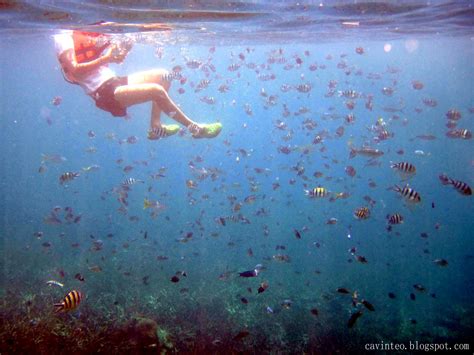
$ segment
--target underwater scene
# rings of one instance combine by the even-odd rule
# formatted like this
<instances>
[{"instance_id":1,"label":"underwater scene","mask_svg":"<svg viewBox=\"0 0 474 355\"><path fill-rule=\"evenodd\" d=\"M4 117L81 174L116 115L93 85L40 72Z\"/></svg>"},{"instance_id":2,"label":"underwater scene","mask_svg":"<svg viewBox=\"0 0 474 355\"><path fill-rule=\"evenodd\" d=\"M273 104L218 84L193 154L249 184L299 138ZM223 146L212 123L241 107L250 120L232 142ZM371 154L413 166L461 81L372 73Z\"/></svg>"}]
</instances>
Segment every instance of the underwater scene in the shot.
<instances>
[{"instance_id":1,"label":"underwater scene","mask_svg":"<svg viewBox=\"0 0 474 355\"><path fill-rule=\"evenodd\" d=\"M407 353L444 350L459 353L474 352L474 277L473 206L474 162L472 132L474 128L474 11L472 2L246 1L136 1L10 1L0 2L1 222L1 297L0 350L1 354L182 353L205 354L252 353L302 354Z\"/></svg>"}]
</instances>

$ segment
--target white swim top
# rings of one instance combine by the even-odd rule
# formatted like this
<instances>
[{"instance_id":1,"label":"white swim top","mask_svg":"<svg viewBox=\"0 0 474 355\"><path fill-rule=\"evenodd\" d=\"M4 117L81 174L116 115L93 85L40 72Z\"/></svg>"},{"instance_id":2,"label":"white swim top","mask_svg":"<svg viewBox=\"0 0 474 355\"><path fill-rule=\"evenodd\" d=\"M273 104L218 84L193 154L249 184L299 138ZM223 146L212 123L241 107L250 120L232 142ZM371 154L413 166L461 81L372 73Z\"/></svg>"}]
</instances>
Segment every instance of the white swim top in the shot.
<instances>
[{"instance_id":1,"label":"white swim top","mask_svg":"<svg viewBox=\"0 0 474 355\"><path fill-rule=\"evenodd\" d=\"M88 95L92 95L103 83L112 78L115 77L115 73L106 65L102 65L96 70L88 74L81 77L71 77L71 75L66 76L66 78L81 86ZM72 33L72 31L67 30L55 35L54 34L54 38L57 56L61 55L65 51L70 49L74 50L74 43Z\"/></svg>"}]
</instances>

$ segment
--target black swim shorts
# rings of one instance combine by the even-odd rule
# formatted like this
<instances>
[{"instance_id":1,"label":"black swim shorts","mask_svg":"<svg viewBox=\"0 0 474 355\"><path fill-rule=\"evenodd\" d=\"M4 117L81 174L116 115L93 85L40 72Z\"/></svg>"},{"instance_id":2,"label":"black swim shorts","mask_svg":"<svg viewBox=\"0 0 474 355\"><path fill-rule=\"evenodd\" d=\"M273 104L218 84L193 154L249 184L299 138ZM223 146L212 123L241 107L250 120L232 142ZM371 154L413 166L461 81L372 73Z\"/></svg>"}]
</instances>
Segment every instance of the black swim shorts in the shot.
<instances>
[{"instance_id":1,"label":"black swim shorts","mask_svg":"<svg viewBox=\"0 0 474 355\"><path fill-rule=\"evenodd\" d=\"M105 111L110 112L113 116L118 117L123 117L127 115L126 107L123 107L115 98L114 93L116 88L120 86L128 84L128 77L113 77L105 82L94 92L92 96L95 101L97 107Z\"/></svg>"}]
</instances>

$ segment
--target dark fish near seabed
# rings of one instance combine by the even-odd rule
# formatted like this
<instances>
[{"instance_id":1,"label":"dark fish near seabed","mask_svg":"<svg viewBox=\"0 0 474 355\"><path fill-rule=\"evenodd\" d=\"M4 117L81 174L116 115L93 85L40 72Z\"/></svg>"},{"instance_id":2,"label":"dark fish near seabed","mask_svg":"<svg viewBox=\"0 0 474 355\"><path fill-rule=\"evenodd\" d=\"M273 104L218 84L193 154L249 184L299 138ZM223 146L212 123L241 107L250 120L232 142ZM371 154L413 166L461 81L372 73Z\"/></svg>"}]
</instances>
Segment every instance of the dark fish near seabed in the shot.
<instances>
[{"instance_id":1,"label":"dark fish near seabed","mask_svg":"<svg viewBox=\"0 0 474 355\"><path fill-rule=\"evenodd\" d=\"M258 289L258 292L259 294L264 292L269 286L268 281L267 283L266 281L261 283Z\"/></svg>"},{"instance_id":2,"label":"dark fish near seabed","mask_svg":"<svg viewBox=\"0 0 474 355\"><path fill-rule=\"evenodd\" d=\"M349 319L348 322L348 327L351 328L353 327L358 318L362 316L362 312L360 311L356 311L358 312L353 313Z\"/></svg>"},{"instance_id":3,"label":"dark fish near seabed","mask_svg":"<svg viewBox=\"0 0 474 355\"><path fill-rule=\"evenodd\" d=\"M364 299L360 302L370 311L375 311L375 309L373 305L366 300Z\"/></svg>"},{"instance_id":4,"label":"dark fish near seabed","mask_svg":"<svg viewBox=\"0 0 474 355\"><path fill-rule=\"evenodd\" d=\"M355 257L358 262L363 263L364 263L364 264L368 262L367 258L363 256L359 255L358 255Z\"/></svg>"},{"instance_id":5,"label":"dark fish near seabed","mask_svg":"<svg viewBox=\"0 0 474 355\"><path fill-rule=\"evenodd\" d=\"M423 285L419 284L414 284L413 287L418 291L422 292L426 291L426 289Z\"/></svg>"},{"instance_id":6,"label":"dark fish near seabed","mask_svg":"<svg viewBox=\"0 0 474 355\"><path fill-rule=\"evenodd\" d=\"M433 262L434 263L440 266L444 266L443 267L448 265L448 261L445 259L437 259L433 260Z\"/></svg>"},{"instance_id":7,"label":"dark fish near seabed","mask_svg":"<svg viewBox=\"0 0 474 355\"><path fill-rule=\"evenodd\" d=\"M258 276L259 270L257 269L253 269L255 270L250 270L239 273L239 276L242 277L248 278L250 277L254 277Z\"/></svg>"}]
</instances>

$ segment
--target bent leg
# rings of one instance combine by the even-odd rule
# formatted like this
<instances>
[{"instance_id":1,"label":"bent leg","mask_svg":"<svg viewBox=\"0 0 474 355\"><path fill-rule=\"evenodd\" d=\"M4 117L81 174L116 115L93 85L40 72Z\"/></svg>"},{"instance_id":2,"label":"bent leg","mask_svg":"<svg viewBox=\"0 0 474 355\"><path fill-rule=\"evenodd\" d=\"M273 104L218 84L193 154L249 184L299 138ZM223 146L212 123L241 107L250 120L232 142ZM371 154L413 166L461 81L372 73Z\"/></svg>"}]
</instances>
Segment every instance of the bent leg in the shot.
<instances>
[{"instance_id":1,"label":"bent leg","mask_svg":"<svg viewBox=\"0 0 474 355\"><path fill-rule=\"evenodd\" d=\"M207 125L199 125L184 114L184 112L172 101L167 92L170 86L170 81L167 81L169 72L164 69L157 69L133 74L128 77L128 85L117 87L114 93L116 99L125 107L150 101L152 101L152 114L150 124L152 130L161 127L160 116L163 110L167 115L188 128L191 132L194 138L212 138L218 135L222 129L222 125L218 123Z\"/></svg>"},{"instance_id":2,"label":"bent leg","mask_svg":"<svg viewBox=\"0 0 474 355\"><path fill-rule=\"evenodd\" d=\"M128 83L130 84L117 87L114 93L116 100L120 102L120 104L126 107L150 101L154 102L153 103L151 123L152 128L160 126L160 114L162 110L164 112L169 116L186 127L195 122L187 117L175 103L171 99L163 86L155 83Z\"/></svg>"},{"instance_id":3,"label":"bent leg","mask_svg":"<svg viewBox=\"0 0 474 355\"><path fill-rule=\"evenodd\" d=\"M148 83L149 84L160 84L168 93L171 83L168 78L169 72L165 69L152 69L152 70L135 73L128 76L128 83L131 85ZM150 122L151 128L158 128L161 124L160 119L162 110L156 101L152 101L152 107L151 120Z\"/></svg>"}]
</instances>

